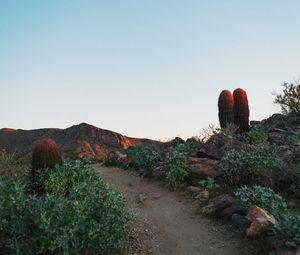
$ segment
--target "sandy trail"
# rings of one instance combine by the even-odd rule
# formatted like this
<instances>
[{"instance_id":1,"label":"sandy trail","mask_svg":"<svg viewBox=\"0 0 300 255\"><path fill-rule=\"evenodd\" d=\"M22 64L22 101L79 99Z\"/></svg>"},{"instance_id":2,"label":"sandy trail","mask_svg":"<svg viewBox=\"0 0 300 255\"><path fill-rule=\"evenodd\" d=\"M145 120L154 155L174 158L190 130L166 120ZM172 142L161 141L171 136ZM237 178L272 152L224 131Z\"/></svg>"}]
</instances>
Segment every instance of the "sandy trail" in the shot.
<instances>
[{"instance_id":1,"label":"sandy trail","mask_svg":"<svg viewBox=\"0 0 300 255\"><path fill-rule=\"evenodd\" d=\"M137 215L139 232L138 239L143 239L142 242L145 250L136 253L136 255L150 253L156 255L233 255L250 254L241 249L241 241L234 237L228 226L221 225L200 215L195 213L198 205L197 201L188 199L178 193L169 191L162 183L151 179L142 179L136 176L131 172L116 168L109 168L98 165L94 165L95 169L101 173L103 179L114 186L116 189L124 194L127 200L127 204L128 208L133 209Z\"/></svg>"}]
</instances>

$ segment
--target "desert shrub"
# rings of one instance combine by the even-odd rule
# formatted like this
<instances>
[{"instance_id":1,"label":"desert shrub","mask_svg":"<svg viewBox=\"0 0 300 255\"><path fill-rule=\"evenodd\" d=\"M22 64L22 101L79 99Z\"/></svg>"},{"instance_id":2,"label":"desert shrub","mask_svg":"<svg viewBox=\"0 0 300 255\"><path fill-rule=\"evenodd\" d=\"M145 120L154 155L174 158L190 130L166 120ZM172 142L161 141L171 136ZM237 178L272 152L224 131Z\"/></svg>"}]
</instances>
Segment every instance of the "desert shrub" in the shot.
<instances>
[{"instance_id":1,"label":"desert shrub","mask_svg":"<svg viewBox=\"0 0 300 255\"><path fill-rule=\"evenodd\" d=\"M46 193L59 194L63 195L69 193L70 189L75 186L83 182L89 183L93 183L98 181L98 177L97 173L95 173L91 167L83 162L78 160L74 161L69 160L62 165L56 165L53 169L49 169L49 171L41 171L38 176L37 183L39 185L39 189Z\"/></svg>"},{"instance_id":2,"label":"desert shrub","mask_svg":"<svg viewBox=\"0 0 300 255\"><path fill-rule=\"evenodd\" d=\"M287 241L292 241L296 243L296 245L300 245L300 215L284 215L279 218L279 219L277 223L274 227L275 233L284 240Z\"/></svg>"},{"instance_id":3,"label":"desert shrub","mask_svg":"<svg viewBox=\"0 0 300 255\"><path fill-rule=\"evenodd\" d=\"M268 135L265 131L257 130L250 130L249 132L241 134L241 139L245 142L252 144L257 144L266 143L268 139Z\"/></svg>"},{"instance_id":4,"label":"desert shrub","mask_svg":"<svg viewBox=\"0 0 300 255\"><path fill-rule=\"evenodd\" d=\"M297 148L299 146L300 142L300 130L298 131L297 131L292 135L288 137L288 143L291 147L295 147Z\"/></svg>"},{"instance_id":5,"label":"desert shrub","mask_svg":"<svg viewBox=\"0 0 300 255\"><path fill-rule=\"evenodd\" d=\"M276 145L277 144L263 143L261 143L257 144L252 148L251 152L259 156L266 157L271 157L275 159L277 165L281 163L280 160L281 157L285 154L286 150L287 149L282 146Z\"/></svg>"},{"instance_id":6,"label":"desert shrub","mask_svg":"<svg viewBox=\"0 0 300 255\"><path fill-rule=\"evenodd\" d=\"M255 182L258 176L265 170L274 169L278 168L278 160L273 157L267 156L262 156L258 155L254 152L238 151L234 150L230 150L225 153L219 165L223 176L224 184L231 186L238 186L247 185Z\"/></svg>"},{"instance_id":7,"label":"desert shrub","mask_svg":"<svg viewBox=\"0 0 300 255\"><path fill-rule=\"evenodd\" d=\"M200 181L199 184L200 187L203 188L207 190L216 190L220 187L219 184L217 184L214 178L208 177L207 179L203 180Z\"/></svg>"},{"instance_id":8,"label":"desert shrub","mask_svg":"<svg viewBox=\"0 0 300 255\"><path fill-rule=\"evenodd\" d=\"M286 82L282 84L283 88L282 94L275 94L275 98L274 103L278 104L281 108L282 113L287 114L291 112L299 112L300 110L300 80L298 80L293 83L287 82Z\"/></svg>"},{"instance_id":9,"label":"desert shrub","mask_svg":"<svg viewBox=\"0 0 300 255\"><path fill-rule=\"evenodd\" d=\"M99 175L95 173L92 169L78 162L69 162L65 168L61 165L60 170L66 174L61 176L63 180L69 177L76 179L69 182L63 181L63 187L59 186L58 182L50 182L50 184L52 194L45 192L39 195L33 195L27 192L25 183L19 183L14 180L0 179L0 251L6 254L79 254L87 252L90 254L121 254L121 250L127 242L128 226L132 219L132 215L125 208L125 201L122 195L103 182ZM60 171L58 167L49 172L49 177L44 179L47 184L52 178L51 173L56 176L53 180L57 180L56 174ZM64 195L68 189L68 196ZM71 174L72 170L76 173Z\"/></svg>"},{"instance_id":10,"label":"desert shrub","mask_svg":"<svg viewBox=\"0 0 300 255\"><path fill-rule=\"evenodd\" d=\"M187 150L184 144L180 144L176 146L171 148L169 152L166 154L165 163L168 169L168 171L166 174L166 180L167 186L172 187L170 188L175 188L177 187L184 181L188 174L186 166L186 160Z\"/></svg>"},{"instance_id":11,"label":"desert shrub","mask_svg":"<svg viewBox=\"0 0 300 255\"><path fill-rule=\"evenodd\" d=\"M293 156L293 162L296 166L300 166L300 148L298 148L294 150L293 153L292 158Z\"/></svg>"},{"instance_id":12,"label":"desert shrub","mask_svg":"<svg viewBox=\"0 0 300 255\"><path fill-rule=\"evenodd\" d=\"M126 150L126 154L131 157L132 157L134 166L138 169L142 171L144 171L144 175L149 176L151 176L153 172L153 168L157 165L160 159L160 157L159 153L154 150L151 149L143 146L136 146L138 147L133 147L129 148Z\"/></svg>"},{"instance_id":13,"label":"desert shrub","mask_svg":"<svg viewBox=\"0 0 300 255\"><path fill-rule=\"evenodd\" d=\"M190 155L197 153L199 150L204 144L204 143L200 138L196 137L192 137L188 139L187 140L185 144L184 144L186 149L185 149L189 156Z\"/></svg>"},{"instance_id":14,"label":"desert shrub","mask_svg":"<svg viewBox=\"0 0 300 255\"><path fill-rule=\"evenodd\" d=\"M126 245L128 225L133 218L131 213L130 215L125 208L125 200L123 195L115 191L103 182L93 184L83 183L74 187L71 192L71 196L76 203L76 211L77 216L81 215L76 229L78 230L80 239L85 250L90 250L95 254L116 254L118 250Z\"/></svg>"},{"instance_id":15,"label":"desert shrub","mask_svg":"<svg viewBox=\"0 0 300 255\"><path fill-rule=\"evenodd\" d=\"M272 214L277 217L286 211L286 203L284 199L279 195L275 193L272 189L265 187L258 186L255 186L251 187L242 187L238 189L235 193L235 196L239 199L241 203L244 207L248 208L252 205L256 205L266 210Z\"/></svg>"}]
</instances>

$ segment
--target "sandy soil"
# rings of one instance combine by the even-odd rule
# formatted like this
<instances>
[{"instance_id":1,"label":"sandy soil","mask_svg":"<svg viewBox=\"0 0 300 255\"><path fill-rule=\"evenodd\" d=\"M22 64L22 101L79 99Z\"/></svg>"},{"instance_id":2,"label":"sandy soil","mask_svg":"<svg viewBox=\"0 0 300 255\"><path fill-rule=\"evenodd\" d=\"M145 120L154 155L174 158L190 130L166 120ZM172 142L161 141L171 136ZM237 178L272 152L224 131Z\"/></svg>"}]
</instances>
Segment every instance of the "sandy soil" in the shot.
<instances>
[{"instance_id":1,"label":"sandy soil","mask_svg":"<svg viewBox=\"0 0 300 255\"><path fill-rule=\"evenodd\" d=\"M199 202L188 198L177 192L169 191L161 182L150 179L142 179L136 176L132 172L116 168L108 168L98 165L94 165L95 169L100 172L104 180L113 185L116 189L124 194L127 200L127 204L128 208L133 209L137 216L137 224L133 229L132 238L134 243L128 253L137 255L141 254L178 255L225 255L250 254L242 248L241 240L235 238L227 225L222 225L196 213Z\"/></svg>"}]
</instances>

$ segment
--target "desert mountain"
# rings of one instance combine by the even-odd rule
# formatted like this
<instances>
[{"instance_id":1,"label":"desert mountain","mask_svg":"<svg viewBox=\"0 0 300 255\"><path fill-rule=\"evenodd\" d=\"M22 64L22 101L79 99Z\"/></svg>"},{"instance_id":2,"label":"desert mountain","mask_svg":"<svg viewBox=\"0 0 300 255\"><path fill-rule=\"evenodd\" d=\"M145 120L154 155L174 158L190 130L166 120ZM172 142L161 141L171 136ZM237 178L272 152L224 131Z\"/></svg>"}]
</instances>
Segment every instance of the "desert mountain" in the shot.
<instances>
[{"instance_id":1,"label":"desert mountain","mask_svg":"<svg viewBox=\"0 0 300 255\"><path fill-rule=\"evenodd\" d=\"M36 142L43 138L50 138L56 141L61 147L66 157L76 158L88 160L104 160L111 151L118 151L122 148L127 148L131 146L144 145L154 147L160 146L160 142L152 140L127 137L115 132L99 128L85 123L82 123L66 129L46 128L47 129L27 130L4 128L0 130L0 149L5 149L10 153L23 158L30 158L32 149Z\"/></svg>"}]
</instances>

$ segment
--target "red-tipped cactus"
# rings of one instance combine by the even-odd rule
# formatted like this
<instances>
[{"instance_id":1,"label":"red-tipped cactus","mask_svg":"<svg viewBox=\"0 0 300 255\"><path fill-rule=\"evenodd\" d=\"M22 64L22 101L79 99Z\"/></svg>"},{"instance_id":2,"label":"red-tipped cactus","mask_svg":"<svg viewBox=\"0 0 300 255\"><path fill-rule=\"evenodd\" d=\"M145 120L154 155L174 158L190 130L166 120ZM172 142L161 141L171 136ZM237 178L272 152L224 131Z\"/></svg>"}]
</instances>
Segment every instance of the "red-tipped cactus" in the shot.
<instances>
[{"instance_id":1,"label":"red-tipped cactus","mask_svg":"<svg viewBox=\"0 0 300 255\"><path fill-rule=\"evenodd\" d=\"M41 139L34 148L33 150L32 157L32 174L33 182L35 178L35 174L36 170L44 169L49 168L49 169L53 168L56 164L62 165L63 163L62 153L60 147L54 140L50 139Z\"/></svg>"},{"instance_id":2,"label":"red-tipped cactus","mask_svg":"<svg viewBox=\"0 0 300 255\"><path fill-rule=\"evenodd\" d=\"M220 124L221 128L226 128L228 124L229 124L233 123L234 119L233 110L234 105L234 101L232 93L228 90L224 90L220 93L218 101L219 119Z\"/></svg>"},{"instance_id":3,"label":"red-tipped cactus","mask_svg":"<svg viewBox=\"0 0 300 255\"><path fill-rule=\"evenodd\" d=\"M239 131L244 132L250 131L249 130L249 112L248 99L246 91L240 88L239 88L235 90L233 94L234 100L234 123L239 127Z\"/></svg>"}]
</instances>

